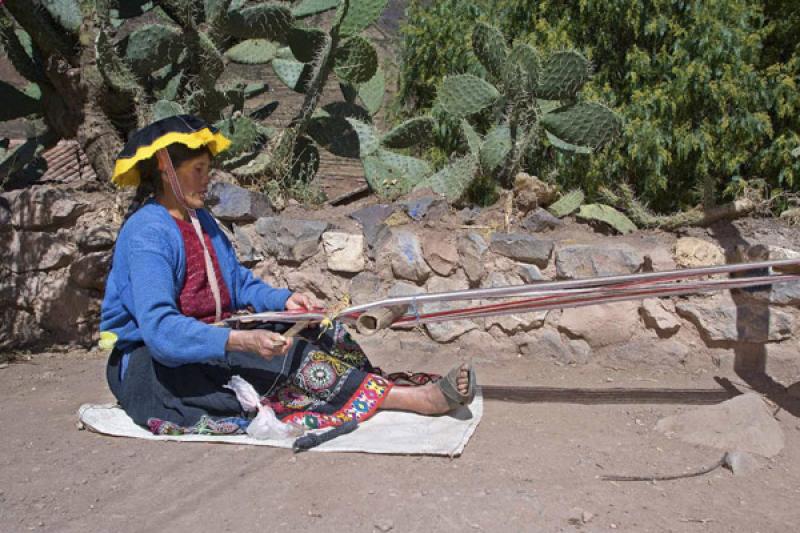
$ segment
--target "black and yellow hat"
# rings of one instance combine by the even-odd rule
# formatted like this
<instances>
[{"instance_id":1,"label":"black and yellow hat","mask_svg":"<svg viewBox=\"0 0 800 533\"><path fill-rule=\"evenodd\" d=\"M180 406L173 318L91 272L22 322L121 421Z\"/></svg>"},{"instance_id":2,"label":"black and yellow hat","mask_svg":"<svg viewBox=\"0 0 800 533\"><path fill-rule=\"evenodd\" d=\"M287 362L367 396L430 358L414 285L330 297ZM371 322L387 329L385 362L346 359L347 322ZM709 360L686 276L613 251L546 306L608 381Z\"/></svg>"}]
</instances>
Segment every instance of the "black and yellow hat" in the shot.
<instances>
[{"instance_id":1,"label":"black and yellow hat","mask_svg":"<svg viewBox=\"0 0 800 533\"><path fill-rule=\"evenodd\" d=\"M220 133L218 129L205 123L202 119L191 115L176 115L159 120L133 133L117 158L111 181L120 187L133 186L138 186L140 182L140 173L137 164L154 156L157 151L175 143L181 143L191 148L207 147L210 152L214 156L228 148L231 144L230 140Z\"/></svg>"}]
</instances>

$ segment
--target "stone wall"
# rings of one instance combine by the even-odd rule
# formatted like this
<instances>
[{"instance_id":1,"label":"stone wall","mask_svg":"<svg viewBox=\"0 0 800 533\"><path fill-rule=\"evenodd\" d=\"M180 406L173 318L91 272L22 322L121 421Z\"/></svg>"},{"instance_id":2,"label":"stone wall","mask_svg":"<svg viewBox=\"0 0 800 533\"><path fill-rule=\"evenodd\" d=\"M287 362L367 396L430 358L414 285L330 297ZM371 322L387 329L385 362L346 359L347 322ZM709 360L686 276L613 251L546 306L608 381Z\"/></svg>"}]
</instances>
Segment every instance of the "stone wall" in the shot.
<instances>
[{"instance_id":1,"label":"stone wall","mask_svg":"<svg viewBox=\"0 0 800 533\"><path fill-rule=\"evenodd\" d=\"M520 284L551 279L570 279L723 263L735 251L728 241L699 228L682 237L660 232L642 232L614 237L568 219L555 219L539 209L510 217L500 209L455 211L435 196L420 196L388 205L366 200L356 206L306 211L296 206L276 215L264 196L218 181L210 192L217 202L212 210L238 251L240 259L271 284L311 292L332 305L347 295L356 305L389 296ZM786 284L767 289L617 303L425 325L424 333L432 343L458 345L496 359L507 357L549 358L558 364L581 365L599 357L651 363L684 364L695 356L718 358L745 348L772 354L795 370L800 367L796 341L800 284ZM0 195L0 218L3 272L0 280L3 320L0 343L4 348L53 343L90 345L96 340L99 301L116 231L112 198L101 193L78 200L68 192L47 186ZM738 249L756 243L769 257L782 257L793 254L787 247L797 247L790 227L762 235L737 237ZM424 310L446 310L451 304L428 304Z\"/></svg>"}]
</instances>

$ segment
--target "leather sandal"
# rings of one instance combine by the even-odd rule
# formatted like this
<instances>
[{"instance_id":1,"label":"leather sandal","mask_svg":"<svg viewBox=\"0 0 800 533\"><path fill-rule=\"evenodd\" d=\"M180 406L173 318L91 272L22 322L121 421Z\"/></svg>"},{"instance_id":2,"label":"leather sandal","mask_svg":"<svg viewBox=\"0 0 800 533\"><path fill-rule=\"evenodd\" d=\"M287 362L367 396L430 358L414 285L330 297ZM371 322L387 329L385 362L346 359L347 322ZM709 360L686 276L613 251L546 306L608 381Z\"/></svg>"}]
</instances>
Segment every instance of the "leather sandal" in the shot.
<instances>
[{"instance_id":1,"label":"leather sandal","mask_svg":"<svg viewBox=\"0 0 800 533\"><path fill-rule=\"evenodd\" d=\"M468 388L466 394L461 394L458 389L458 377L461 371L462 365L459 365L451 370L447 375L442 377L436 382L447 402L450 409L452 410L464 405L470 404L475 395L476 387L476 379L475 370L467 363L466 368L468 372Z\"/></svg>"}]
</instances>

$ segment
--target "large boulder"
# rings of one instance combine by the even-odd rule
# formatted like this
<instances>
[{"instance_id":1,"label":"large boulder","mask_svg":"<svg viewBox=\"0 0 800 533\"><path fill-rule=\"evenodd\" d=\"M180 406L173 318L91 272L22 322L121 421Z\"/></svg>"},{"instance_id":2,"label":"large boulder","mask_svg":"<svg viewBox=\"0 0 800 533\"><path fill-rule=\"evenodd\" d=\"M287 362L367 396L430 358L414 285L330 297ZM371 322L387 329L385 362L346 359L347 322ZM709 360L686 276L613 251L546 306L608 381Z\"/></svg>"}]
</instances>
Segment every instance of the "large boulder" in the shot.
<instances>
[{"instance_id":1,"label":"large boulder","mask_svg":"<svg viewBox=\"0 0 800 533\"><path fill-rule=\"evenodd\" d=\"M323 233L330 226L327 222L307 220L296 220L279 217L264 217L258 219L255 224L257 233L262 236L262 246L265 252L283 262L298 263L315 255L318 250L318 244Z\"/></svg>"},{"instance_id":2,"label":"large boulder","mask_svg":"<svg viewBox=\"0 0 800 533\"><path fill-rule=\"evenodd\" d=\"M420 242L417 236L412 232L405 230L394 230L392 239L388 244L388 252L391 262L392 271L396 277L418 283L422 283L430 276L431 271L424 259Z\"/></svg>"},{"instance_id":3,"label":"large boulder","mask_svg":"<svg viewBox=\"0 0 800 533\"><path fill-rule=\"evenodd\" d=\"M110 225L100 225L86 229L78 233L75 239L81 251L90 252L105 250L112 248L116 239L117 233Z\"/></svg>"},{"instance_id":4,"label":"large boulder","mask_svg":"<svg viewBox=\"0 0 800 533\"><path fill-rule=\"evenodd\" d=\"M547 267L554 246L552 240L539 239L529 235L516 233L496 233L492 235L490 249L496 253L524 263L531 263L541 268Z\"/></svg>"},{"instance_id":5,"label":"large boulder","mask_svg":"<svg viewBox=\"0 0 800 533\"><path fill-rule=\"evenodd\" d=\"M350 281L350 288L348 292L350 296L351 300L354 305L359 305L372 302L381 298L382 288L383 283L380 277L371 272L362 272L354 276Z\"/></svg>"},{"instance_id":6,"label":"large boulder","mask_svg":"<svg viewBox=\"0 0 800 533\"><path fill-rule=\"evenodd\" d=\"M707 406L661 419L656 425L657 430L669 436L674 436L688 443L712 447L727 451L735 450L753 453L766 457L773 457L783 449L785 441L783 432L763 399L756 393L746 393L716 405Z\"/></svg>"},{"instance_id":7,"label":"large boulder","mask_svg":"<svg viewBox=\"0 0 800 533\"><path fill-rule=\"evenodd\" d=\"M520 226L527 231L534 233L537 233L557 228L565 224L563 221L553 215L545 209L540 207L535 209L520 221Z\"/></svg>"},{"instance_id":8,"label":"large boulder","mask_svg":"<svg viewBox=\"0 0 800 533\"><path fill-rule=\"evenodd\" d=\"M380 249L382 244L392 235L388 225L383 222L395 211L394 205L382 204L376 204L358 210L348 215L357 221L361 225L367 247L367 253L370 259L374 259L376 252Z\"/></svg>"},{"instance_id":9,"label":"large boulder","mask_svg":"<svg viewBox=\"0 0 800 533\"><path fill-rule=\"evenodd\" d=\"M628 342L633 336L639 327L638 302L614 302L589 306L564 309L558 324L558 328L572 338L582 338L593 348Z\"/></svg>"},{"instance_id":10,"label":"large boulder","mask_svg":"<svg viewBox=\"0 0 800 533\"><path fill-rule=\"evenodd\" d=\"M761 304L749 302L736 302L727 294L719 294L711 298L696 299L678 303L676 309L679 315L689 320L697 327L703 338L710 342L739 342L760 343L778 341L791 337L794 327L794 317L787 312Z\"/></svg>"},{"instance_id":11,"label":"large boulder","mask_svg":"<svg viewBox=\"0 0 800 533\"><path fill-rule=\"evenodd\" d=\"M15 231L10 234L10 241L5 249L0 252L0 259L15 273L52 270L67 266L71 261L76 251L75 246L62 235L55 235L47 232Z\"/></svg>"},{"instance_id":12,"label":"large boulder","mask_svg":"<svg viewBox=\"0 0 800 533\"><path fill-rule=\"evenodd\" d=\"M38 186L9 192L2 195L9 204L11 211L11 223L16 228L26 230L46 230L69 226L89 207L86 203L76 201L65 191L48 186Z\"/></svg>"},{"instance_id":13,"label":"large boulder","mask_svg":"<svg viewBox=\"0 0 800 533\"><path fill-rule=\"evenodd\" d=\"M458 251L462 267L469 281L474 284L480 281L485 274L484 255L489 246L479 234L472 232L458 238Z\"/></svg>"},{"instance_id":14,"label":"large boulder","mask_svg":"<svg viewBox=\"0 0 800 533\"><path fill-rule=\"evenodd\" d=\"M675 307L674 303L668 300L650 298L642 301L640 309L640 313L647 327L654 330L662 337L667 337L673 335L679 330L681 323L675 312Z\"/></svg>"},{"instance_id":15,"label":"large boulder","mask_svg":"<svg viewBox=\"0 0 800 533\"><path fill-rule=\"evenodd\" d=\"M523 213L539 207L544 207L549 205L555 201L558 195L558 187L554 185L546 183L536 177L520 171L515 178L513 191L516 205Z\"/></svg>"},{"instance_id":16,"label":"large boulder","mask_svg":"<svg viewBox=\"0 0 800 533\"><path fill-rule=\"evenodd\" d=\"M719 265L725 264L725 254L723 249L714 243L701 239L693 237L684 237L677 240L675 244L674 254L677 265L684 268L692 268Z\"/></svg>"},{"instance_id":17,"label":"large boulder","mask_svg":"<svg viewBox=\"0 0 800 533\"><path fill-rule=\"evenodd\" d=\"M616 244L612 245L569 245L557 247L555 260L557 276L562 279L577 279L604 276L622 275L633 273L640 269L644 261L643 256L631 246L624 244Z\"/></svg>"},{"instance_id":18,"label":"large boulder","mask_svg":"<svg viewBox=\"0 0 800 533\"><path fill-rule=\"evenodd\" d=\"M592 351L588 343L581 339L574 339L566 338L557 331L549 328L545 328L520 337L518 346L520 353L524 356L532 359L539 358L547 358L555 360L557 363L574 365L588 363Z\"/></svg>"},{"instance_id":19,"label":"large boulder","mask_svg":"<svg viewBox=\"0 0 800 533\"><path fill-rule=\"evenodd\" d=\"M327 258L327 265L330 270L338 272L353 273L361 272L365 267L365 260L363 251L364 245L364 239L362 235L351 234L342 232L336 232L330 231L323 234L322 238L325 251Z\"/></svg>"},{"instance_id":20,"label":"large boulder","mask_svg":"<svg viewBox=\"0 0 800 533\"><path fill-rule=\"evenodd\" d=\"M69 273L70 280L78 287L86 289L93 289L99 291L104 290L106 278L110 269L112 257L110 251L102 251L85 254L70 264Z\"/></svg>"},{"instance_id":21,"label":"large boulder","mask_svg":"<svg viewBox=\"0 0 800 533\"><path fill-rule=\"evenodd\" d=\"M443 322L429 323L424 325L432 339L441 343L451 342L465 333L479 327L470 320L449 320ZM429 280L425 288L428 293L447 292L468 289L468 283L462 275L448 278L434 277ZM471 305L472 301L458 301L454 302L433 302L424 304L424 309L426 313L450 310Z\"/></svg>"},{"instance_id":22,"label":"large boulder","mask_svg":"<svg viewBox=\"0 0 800 533\"><path fill-rule=\"evenodd\" d=\"M264 194L246 189L226 182L216 182L210 187L209 195L212 203L211 212L221 220L240 223L252 222L262 217L273 215L274 211L268 199Z\"/></svg>"},{"instance_id":23,"label":"large boulder","mask_svg":"<svg viewBox=\"0 0 800 533\"><path fill-rule=\"evenodd\" d=\"M427 234L423 239L422 243L425 259L435 273L441 276L449 276L456 269L459 262L459 255L456 246L449 240L440 234Z\"/></svg>"},{"instance_id":24,"label":"large boulder","mask_svg":"<svg viewBox=\"0 0 800 533\"><path fill-rule=\"evenodd\" d=\"M489 317L485 318L486 330L495 326L499 327L505 334L510 335L524 331L529 331L535 328L542 326L548 311L536 311L534 312L522 312L512 313ZM505 287L519 285L523 284L522 280L514 274L494 271L489 273L480 286L484 288ZM490 304L497 303L497 300L484 300L482 304Z\"/></svg>"}]
</instances>

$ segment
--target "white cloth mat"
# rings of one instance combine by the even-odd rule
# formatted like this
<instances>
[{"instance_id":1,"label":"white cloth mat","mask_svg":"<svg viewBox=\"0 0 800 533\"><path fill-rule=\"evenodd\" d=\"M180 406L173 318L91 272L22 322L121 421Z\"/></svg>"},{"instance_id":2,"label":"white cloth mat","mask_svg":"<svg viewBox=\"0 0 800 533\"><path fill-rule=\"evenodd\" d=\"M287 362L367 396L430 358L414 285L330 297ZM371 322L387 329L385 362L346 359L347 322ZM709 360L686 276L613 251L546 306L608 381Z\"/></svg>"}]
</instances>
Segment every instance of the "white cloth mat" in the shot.
<instances>
[{"instance_id":1,"label":"white cloth mat","mask_svg":"<svg viewBox=\"0 0 800 533\"><path fill-rule=\"evenodd\" d=\"M323 452L358 452L378 454L391 454L453 456L460 455L479 423L483 412L483 399L479 386L475 398L470 405L462 407L448 415L432 417L397 411L380 411L353 431L315 447L310 451ZM112 404L83 404L79 410L79 419L88 430L107 435L164 441L223 443L291 448L294 440L256 440L247 435L212 436L206 435L185 435L179 436L153 435L150 431L135 424L122 409Z\"/></svg>"}]
</instances>

